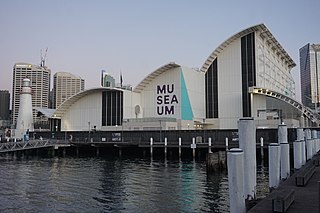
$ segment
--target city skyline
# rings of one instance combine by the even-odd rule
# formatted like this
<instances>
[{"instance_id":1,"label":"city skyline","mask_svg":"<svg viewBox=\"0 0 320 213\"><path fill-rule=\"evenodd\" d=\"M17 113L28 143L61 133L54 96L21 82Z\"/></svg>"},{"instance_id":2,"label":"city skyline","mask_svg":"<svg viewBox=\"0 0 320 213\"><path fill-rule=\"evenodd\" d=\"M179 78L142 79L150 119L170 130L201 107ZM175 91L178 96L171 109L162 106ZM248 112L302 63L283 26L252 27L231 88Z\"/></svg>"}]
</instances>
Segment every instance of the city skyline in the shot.
<instances>
[{"instance_id":1,"label":"city skyline","mask_svg":"<svg viewBox=\"0 0 320 213\"><path fill-rule=\"evenodd\" d=\"M2 75L0 82L0 90L8 90L12 94L12 69L15 63L22 62L34 64L40 63L40 51L48 48L46 64L52 71L52 75L57 72L69 72L82 77L86 82L86 88L100 87L100 73L103 68L119 82L121 72L124 84L130 84L134 87L147 75L163 65L172 61L190 67L201 67L211 52L232 35L241 30L263 22L278 39L280 43L293 59L297 65L292 71L296 86L296 98L300 101L299 49L308 43L319 43L320 29L316 27L319 16L320 2L314 0L306 2L298 1L272 1L257 3L253 0L242 2L223 2L203 1L199 2L169 1L154 2L144 1L56 1L52 2L34 0L26 2L18 0L9 1L5 0L0 3L0 25L2 29L0 36L0 68Z\"/></svg>"}]
</instances>

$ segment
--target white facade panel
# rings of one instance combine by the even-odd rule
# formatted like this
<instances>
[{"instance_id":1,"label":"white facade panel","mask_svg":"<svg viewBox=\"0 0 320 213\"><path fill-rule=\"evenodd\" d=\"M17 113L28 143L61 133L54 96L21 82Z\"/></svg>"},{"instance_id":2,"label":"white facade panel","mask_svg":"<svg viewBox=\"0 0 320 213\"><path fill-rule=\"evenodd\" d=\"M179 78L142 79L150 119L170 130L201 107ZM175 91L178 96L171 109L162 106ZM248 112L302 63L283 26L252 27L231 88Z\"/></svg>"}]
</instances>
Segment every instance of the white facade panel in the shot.
<instances>
[{"instance_id":1,"label":"white facade panel","mask_svg":"<svg viewBox=\"0 0 320 213\"><path fill-rule=\"evenodd\" d=\"M267 109L266 100L266 96L258 95L254 95L252 106L252 116L258 119L266 119L263 116L265 115L262 112Z\"/></svg>"},{"instance_id":2,"label":"white facade panel","mask_svg":"<svg viewBox=\"0 0 320 213\"><path fill-rule=\"evenodd\" d=\"M275 51L267 42L266 40L262 38L258 32L255 37L256 49L256 75L257 79L256 84L257 87L267 88L283 94L293 98L295 98L295 86L293 78L287 65L283 59Z\"/></svg>"},{"instance_id":3,"label":"white facade panel","mask_svg":"<svg viewBox=\"0 0 320 213\"><path fill-rule=\"evenodd\" d=\"M61 129L63 132L66 128L69 131L89 131L89 125L92 129L95 125L97 130L101 130L101 126L102 122L101 118L102 112L102 92L97 92L83 97L73 104L65 113L61 120Z\"/></svg>"},{"instance_id":4,"label":"white facade panel","mask_svg":"<svg viewBox=\"0 0 320 213\"><path fill-rule=\"evenodd\" d=\"M220 128L237 128L237 121L242 115L242 96L241 57L241 40L237 39L222 52L221 53L218 58L218 90L219 94L218 99L219 116L220 122Z\"/></svg>"},{"instance_id":5,"label":"white facade panel","mask_svg":"<svg viewBox=\"0 0 320 213\"><path fill-rule=\"evenodd\" d=\"M143 117L165 117L180 118L180 109L179 105L180 101L179 99L180 95L180 76L181 68L179 67L167 71L158 76L149 83L144 89L141 93L141 104L143 112Z\"/></svg>"},{"instance_id":6,"label":"white facade panel","mask_svg":"<svg viewBox=\"0 0 320 213\"><path fill-rule=\"evenodd\" d=\"M123 106L123 119L137 118L141 118L143 113L141 105L141 95L140 93L136 93L132 91L126 90L124 90L123 93L123 97L124 101ZM139 106L139 110L138 111L135 110L136 106ZM137 115L136 113L137 112Z\"/></svg>"},{"instance_id":7,"label":"white facade panel","mask_svg":"<svg viewBox=\"0 0 320 213\"><path fill-rule=\"evenodd\" d=\"M183 74L185 83L191 106L193 114L193 117L197 119L201 119L205 118L205 94L204 79L205 75L204 72L196 71L192 69L184 67L182 67Z\"/></svg>"}]
</instances>

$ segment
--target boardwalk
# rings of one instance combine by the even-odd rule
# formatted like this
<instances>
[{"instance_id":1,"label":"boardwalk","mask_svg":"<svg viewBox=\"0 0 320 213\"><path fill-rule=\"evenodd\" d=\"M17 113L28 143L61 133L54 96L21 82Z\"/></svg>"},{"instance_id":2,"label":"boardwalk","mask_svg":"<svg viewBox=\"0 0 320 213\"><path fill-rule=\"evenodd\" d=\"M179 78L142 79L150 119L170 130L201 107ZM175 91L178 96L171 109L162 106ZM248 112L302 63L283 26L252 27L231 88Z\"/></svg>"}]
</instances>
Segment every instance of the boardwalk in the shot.
<instances>
[{"instance_id":1,"label":"boardwalk","mask_svg":"<svg viewBox=\"0 0 320 213\"><path fill-rule=\"evenodd\" d=\"M306 186L300 187L296 186L295 178L298 172L296 172L287 180L282 183L279 188L278 188L271 193L264 199L261 201L251 209L250 209L249 213L268 213L268 212L272 213L272 199L276 197L280 190L284 190L288 189L289 190L293 189L295 191L293 204L290 206L287 212L290 213L299 213L304 212L308 213L319 212L320 199L319 198L319 188L318 181L320 181L320 166L317 166L314 174ZM312 160L307 162L306 166L313 163ZM316 154L315 158L319 158L320 156Z\"/></svg>"}]
</instances>

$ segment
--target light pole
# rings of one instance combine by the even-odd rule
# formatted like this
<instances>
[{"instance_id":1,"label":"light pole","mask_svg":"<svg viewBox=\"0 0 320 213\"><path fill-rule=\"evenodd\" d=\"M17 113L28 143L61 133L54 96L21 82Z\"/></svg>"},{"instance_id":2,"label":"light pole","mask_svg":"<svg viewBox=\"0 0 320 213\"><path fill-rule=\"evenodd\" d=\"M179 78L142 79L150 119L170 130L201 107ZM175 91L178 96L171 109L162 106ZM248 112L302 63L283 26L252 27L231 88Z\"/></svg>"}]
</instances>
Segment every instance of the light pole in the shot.
<instances>
[{"instance_id":1,"label":"light pole","mask_svg":"<svg viewBox=\"0 0 320 213\"><path fill-rule=\"evenodd\" d=\"M90 136L91 132L90 129L91 127L90 126L91 122L89 120L88 125L89 126L88 133L88 142L90 142L91 138L90 140L91 134Z\"/></svg>"},{"instance_id":2,"label":"light pole","mask_svg":"<svg viewBox=\"0 0 320 213\"><path fill-rule=\"evenodd\" d=\"M66 138L67 134L66 131L66 126L64 124L65 137L65 143L67 141Z\"/></svg>"},{"instance_id":3,"label":"light pole","mask_svg":"<svg viewBox=\"0 0 320 213\"><path fill-rule=\"evenodd\" d=\"M121 128L122 128L121 139L122 143L124 141L123 132L123 125L124 121L122 121Z\"/></svg>"},{"instance_id":4,"label":"light pole","mask_svg":"<svg viewBox=\"0 0 320 213\"><path fill-rule=\"evenodd\" d=\"M188 131L189 129L190 124L188 122L187 127L188 125Z\"/></svg>"},{"instance_id":5,"label":"light pole","mask_svg":"<svg viewBox=\"0 0 320 213\"><path fill-rule=\"evenodd\" d=\"M161 119L159 120L160 124L160 144L162 141L162 137L161 132L162 130Z\"/></svg>"},{"instance_id":6,"label":"light pole","mask_svg":"<svg viewBox=\"0 0 320 213\"><path fill-rule=\"evenodd\" d=\"M203 125L202 123L203 127L202 125L203 133L203 142L205 142L205 119L203 119Z\"/></svg>"}]
</instances>

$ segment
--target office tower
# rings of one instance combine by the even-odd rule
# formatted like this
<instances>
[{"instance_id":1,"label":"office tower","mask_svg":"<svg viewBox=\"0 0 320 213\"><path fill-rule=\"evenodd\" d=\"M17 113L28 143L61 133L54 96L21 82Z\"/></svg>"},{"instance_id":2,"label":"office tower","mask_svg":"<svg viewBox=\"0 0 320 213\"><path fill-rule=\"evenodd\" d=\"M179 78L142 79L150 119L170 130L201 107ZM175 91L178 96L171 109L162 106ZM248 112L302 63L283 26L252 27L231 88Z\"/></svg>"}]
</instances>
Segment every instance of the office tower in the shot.
<instances>
[{"instance_id":1,"label":"office tower","mask_svg":"<svg viewBox=\"0 0 320 213\"><path fill-rule=\"evenodd\" d=\"M67 72L58 72L54 75L53 90L53 107L57 109L60 105L70 97L84 90L85 85L85 81L79 77Z\"/></svg>"},{"instance_id":2,"label":"office tower","mask_svg":"<svg viewBox=\"0 0 320 213\"><path fill-rule=\"evenodd\" d=\"M104 70L102 70L101 73L101 86L104 87L111 87L111 88L115 87L115 79Z\"/></svg>"},{"instance_id":3,"label":"office tower","mask_svg":"<svg viewBox=\"0 0 320 213\"><path fill-rule=\"evenodd\" d=\"M10 95L9 91L5 90L0 90L0 120L9 120L10 112L9 106L10 104Z\"/></svg>"},{"instance_id":4,"label":"office tower","mask_svg":"<svg viewBox=\"0 0 320 213\"><path fill-rule=\"evenodd\" d=\"M301 89L301 95L302 103L307 106L313 109L317 109L319 107L320 99L320 44L311 44L309 43L303 47L299 50L300 54L300 67Z\"/></svg>"},{"instance_id":5,"label":"office tower","mask_svg":"<svg viewBox=\"0 0 320 213\"><path fill-rule=\"evenodd\" d=\"M27 78L31 80L30 85L32 89L32 104L33 108L35 107L44 108L48 108L49 104L49 100L50 82L51 71L48 67L44 66L44 63L41 63L41 65L35 65L27 63L16 63L13 68L13 78L12 101L12 120L15 126L17 120L20 102L20 91L21 93L23 79ZM37 118L37 111L33 109L34 122L37 123L42 118Z\"/></svg>"}]
</instances>

